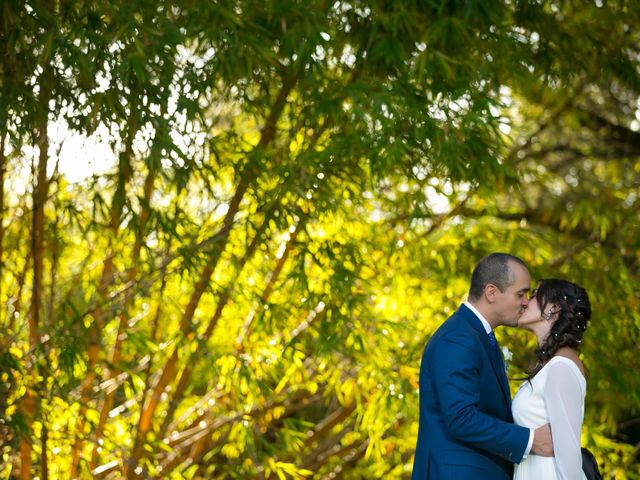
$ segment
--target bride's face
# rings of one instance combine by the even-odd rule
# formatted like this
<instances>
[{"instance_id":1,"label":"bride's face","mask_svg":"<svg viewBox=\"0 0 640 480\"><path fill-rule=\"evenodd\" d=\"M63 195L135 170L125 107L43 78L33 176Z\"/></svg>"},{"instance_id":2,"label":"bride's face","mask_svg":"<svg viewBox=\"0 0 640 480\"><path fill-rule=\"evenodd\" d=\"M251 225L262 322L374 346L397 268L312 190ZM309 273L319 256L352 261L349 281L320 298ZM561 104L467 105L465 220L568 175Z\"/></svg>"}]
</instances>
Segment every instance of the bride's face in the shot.
<instances>
[{"instance_id":1,"label":"bride's face","mask_svg":"<svg viewBox=\"0 0 640 480\"><path fill-rule=\"evenodd\" d=\"M530 328L535 325L542 325L547 326L550 328L555 318L554 305L546 305L546 312L542 312L536 298L535 299L536 292L534 291L531 296L528 306L518 321L518 327L523 328ZM542 313L546 314L551 312L551 319L544 318Z\"/></svg>"},{"instance_id":2,"label":"bride's face","mask_svg":"<svg viewBox=\"0 0 640 480\"><path fill-rule=\"evenodd\" d=\"M523 313L518 320L518 327L522 328L539 322L543 320L542 318L540 309L537 300L532 296L528 305L526 309Z\"/></svg>"}]
</instances>

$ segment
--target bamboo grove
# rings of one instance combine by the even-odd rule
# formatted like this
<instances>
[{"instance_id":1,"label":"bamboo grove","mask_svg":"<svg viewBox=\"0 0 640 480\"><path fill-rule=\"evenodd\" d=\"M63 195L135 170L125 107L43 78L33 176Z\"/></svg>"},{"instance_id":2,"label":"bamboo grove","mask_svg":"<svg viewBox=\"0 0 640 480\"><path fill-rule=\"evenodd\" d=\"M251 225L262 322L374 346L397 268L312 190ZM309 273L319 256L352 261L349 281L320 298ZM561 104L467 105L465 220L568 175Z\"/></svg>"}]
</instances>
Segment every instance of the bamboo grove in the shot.
<instances>
[{"instance_id":1,"label":"bamboo grove","mask_svg":"<svg viewBox=\"0 0 640 480\"><path fill-rule=\"evenodd\" d=\"M628 2L495 1L222 1L5 0L0 11L0 476L14 478L279 478L409 478L417 426L417 374L421 351L428 337L465 296L470 269L478 258L494 249L517 253L530 263L533 277L563 276L582 283L592 295L595 313L583 351L589 386L583 442L596 452L610 478L640 478L639 275L640 150L638 9ZM501 341L514 353L510 374L515 389L529 365L532 337L503 329ZM113 163L101 171L94 150L69 149L69 138L92 138L108 150Z\"/></svg>"}]
</instances>

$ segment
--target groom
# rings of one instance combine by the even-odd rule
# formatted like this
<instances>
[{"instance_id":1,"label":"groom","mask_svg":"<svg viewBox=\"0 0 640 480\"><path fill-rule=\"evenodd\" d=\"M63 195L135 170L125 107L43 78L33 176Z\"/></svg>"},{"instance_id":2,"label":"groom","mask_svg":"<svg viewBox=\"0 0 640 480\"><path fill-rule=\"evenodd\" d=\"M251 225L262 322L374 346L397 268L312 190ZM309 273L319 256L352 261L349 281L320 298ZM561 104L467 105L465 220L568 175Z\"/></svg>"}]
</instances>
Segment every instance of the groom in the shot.
<instances>
[{"instance_id":1,"label":"groom","mask_svg":"<svg viewBox=\"0 0 640 480\"><path fill-rule=\"evenodd\" d=\"M438 329L428 342L423 354L420 372L420 419L418 437L413 469L412 480L512 480L513 464L518 463L529 454L553 456L553 449L549 424L534 430L513 424L509 387L501 354L493 333L494 328L503 325L516 327L518 319L528 304L528 296L531 280L525 263L517 257L503 253L493 253L482 259L476 266L472 274L468 300L448 319Z\"/></svg>"}]
</instances>

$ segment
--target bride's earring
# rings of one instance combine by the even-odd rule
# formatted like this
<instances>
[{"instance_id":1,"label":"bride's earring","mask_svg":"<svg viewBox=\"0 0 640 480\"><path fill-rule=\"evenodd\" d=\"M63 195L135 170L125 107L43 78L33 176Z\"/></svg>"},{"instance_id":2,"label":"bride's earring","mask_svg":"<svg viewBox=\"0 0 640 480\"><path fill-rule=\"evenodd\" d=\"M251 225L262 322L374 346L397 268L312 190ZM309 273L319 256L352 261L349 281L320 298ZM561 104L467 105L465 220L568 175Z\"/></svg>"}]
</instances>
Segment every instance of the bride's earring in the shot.
<instances>
[{"instance_id":1,"label":"bride's earring","mask_svg":"<svg viewBox=\"0 0 640 480\"><path fill-rule=\"evenodd\" d=\"M555 312L551 309L549 309L547 313L544 316L545 319L547 320L551 320L552 317Z\"/></svg>"}]
</instances>

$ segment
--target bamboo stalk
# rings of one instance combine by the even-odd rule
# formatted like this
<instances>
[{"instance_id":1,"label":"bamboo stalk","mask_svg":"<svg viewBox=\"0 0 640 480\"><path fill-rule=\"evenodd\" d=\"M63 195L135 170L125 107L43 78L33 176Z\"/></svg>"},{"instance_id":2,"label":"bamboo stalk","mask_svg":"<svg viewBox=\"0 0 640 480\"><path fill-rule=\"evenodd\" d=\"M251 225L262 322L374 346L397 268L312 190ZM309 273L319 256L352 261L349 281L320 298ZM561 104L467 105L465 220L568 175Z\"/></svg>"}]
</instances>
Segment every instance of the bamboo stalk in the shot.
<instances>
[{"instance_id":1,"label":"bamboo stalk","mask_svg":"<svg viewBox=\"0 0 640 480\"><path fill-rule=\"evenodd\" d=\"M118 234L120 221L123 211L126 186L131 177L132 171L129 163L133 153L133 141L138 129L137 109L133 105L128 123L128 132L125 143L125 150L119 157L119 175L110 213L110 226L111 232L108 243L106 255L103 262L103 269L98 288L99 297L104 298L114 278L114 261L113 243ZM99 306L94 313L94 319L89 329L89 345L87 350L88 364L87 373L81 389L80 400L80 408L77 432L77 436L73 446L71 455L72 459L70 473L71 478L77 478L79 465L84 442L84 430L86 422L85 418L96 375L95 371L101 348L101 336L104 323L104 311Z\"/></svg>"},{"instance_id":2,"label":"bamboo stalk","mask_svg":"<svg viewBox=\"0 0 640 480\"><path fill-rule=\"evenodd\" d=\"M140 214L140 227L136 237L132 255L132 264L127 273L126 282L130 283L134 282L137 277L141 249L144 242L144 232L147 221L150 215L150 206L151 196L154 190L154 185L157 174L155 170L150 167L148 174L145 180L144 191L144 200L142 203L142 210ZM121 356L122 346L126 333L129 317L128 313L132 303L133 295L129 294L125 296L123 310L119 315L119 323L115 341L110 360L111 368L108 373L107 380L111 379L118 375L119 371L118 366ZM107 392L101 406L99 420L94 433L94 445L91 456L90 465L90 469L94 469L98 461L99 448L100 442L109 412L113 405L113 397L115 393L115 389Z\"/></svg>"},{"instance_id":3,"label":"bamboo stalk","mask_svg":"<svg viewBox=\"0 0 640 480\"><path fill-rule=\"evenodd\" d=\"M0 134L0 280L3 276L4 266L4 242L5 228L4 224L5 212L5 182L6 166L5 143L7 133L4 125ZM0 305L4 305L3 299L2 284L4 282L0 282ZM7 313L5 307L0 310L0 322L2 321L2 317Z\"/></svg>"},{"instance_id":4,"label":"bamboo stalk","mask_svg":"<svg viewBox=\"0 0 640 480\"><path fill-rule=\"evenodd\" d=\"M254 176L251 163L247 163L231 200L220 233L220 240L217 244L211 264L206 265L196 285L180 322L180 329L183 334L190 329L194 313L207 284L216 267L227 242L242 200ZM176 347L166 363L157 383L143 408L130 459L127 463L135 465L143 454L142 444L152 424L154 414L159 402L160 397L170 382L174 378L177 366L178 354ZM263 149L272 142L275 136L277 122L286 104L286 99L298 80L298 75L293 75L284 80L281 87L263 127L259 143L252 152L253 155Z\"/></svg>"},{"instance_id":5,"label":"bamboo stalk","mask_svg":"<svg viewBox=\"0 0 640 480\"><path fill-rule=\"evenodd\" d=\"M33 208L32 217L31 247L33 262L33 272L31 302L28 318L30 355L34 356L39 343L39 331L41 322L42 306L42 301L44 294L43 281L44 271L44 237L45 215L44 210L48 195L49 183L47 177L47 171L49 140L48 135L48 104L50 96L49 88L52 82L52 72L50 66L46 66L41 76L41 94L39 98L40 104L45 106L37 127L37 145L39 150L38 161L35 173L36 177L32 197ZM31 445L32 423L35 418L39 402L34 392L26 394L21 410L26 419L27 434L21 440L20 454L21 460L20 478L25 480L32 477ZM35 374L37 367L37 361L33 357L28 363L28 372Z\"/></svg>"},{"instance_id":6,"label":"bamboo stalk","mask_svg":"<svg viewBox=\"0 0 640 480\"><path fill-rule=\"evenodd\" d=\"M292 388L285 391L278 398L272 399L263 405L254 405L248 408L238 410L232 414L221 418L211 418L206 421L201 421L190 430L186 431L172 443L173 449L162 464L162 471L164 476L185 462L190 465L199 461L212 448L211 433L231 424L247 416L255 418L276 407L283 406L287 409L294 407L307 406L314 402L322 399L323 391L312 394L306 389L296 391ZM185 456L186 451L190 452Z\"/></svg>"},{"instance_id":7,"label":"bamboo stalk","mask_svg":"<svg viewBox=\"0 0 640 480\"><path fill-rule=\"evenodd\" d=\"M180 322L180 332L184 335L188 334L196 308L206 288L230 233L235 217L239 210L240 203L248 187L248 179L242 178L231 201L221 229L221 238L215 255L211 264L205 265L195 286ZM143 441L152 424L154 414L162 394L173 377L177 367L178 357L178 348L176 346L163 368L158 381L151 392L143 408L130 460L131 464L136 464L143 454Z\"/></svg>"},{"instance_id":8,"label":"bamboo stalk","mask_svg":"<svg viewBox=\"0 0 640 480\"><path fill-rule=\"evenodd\" d=\"M171 400L164 420L159 432L159 436L165 436L168 429L172 423L175 411L184 396L191 378L192 367L201 357L205 349L204 347L214 330L233 292L233 285L230 285L219 294L216 309L208 323L207 327L202 337L202 341L198 343L196 351L189 355L185 363L185 366L179 376L174 396ZM248 261L255 253L265 231L269 223L273 218L275 212L280 203L280 196L271 205L243 256L239 261L232 276L233 282L240 275Z\"/></svg>"},{"instance_id":9,"label":"bamboo stalk","mask_svg":"<svg viewBox=\"0 0 640 480\"><path fill-rule=\"evenodd\" d=\"M270 272L266 286L261 295L259 302L256 302L247 316L236 340L236 349L234 354L236 357L244 351L244 340L250 332L252 324L256 317L259 308L266 304L269 299L274 287L293 248L300 232L303 229L306 222L306 217L302 217L295 229L291 234L279 259L274 269Z\"/></svg>"}]
</instances>

